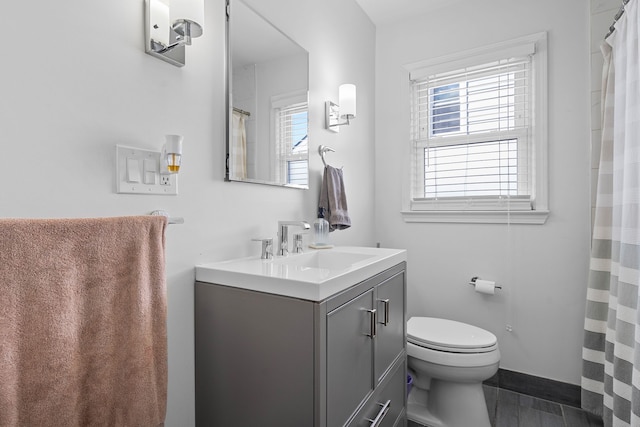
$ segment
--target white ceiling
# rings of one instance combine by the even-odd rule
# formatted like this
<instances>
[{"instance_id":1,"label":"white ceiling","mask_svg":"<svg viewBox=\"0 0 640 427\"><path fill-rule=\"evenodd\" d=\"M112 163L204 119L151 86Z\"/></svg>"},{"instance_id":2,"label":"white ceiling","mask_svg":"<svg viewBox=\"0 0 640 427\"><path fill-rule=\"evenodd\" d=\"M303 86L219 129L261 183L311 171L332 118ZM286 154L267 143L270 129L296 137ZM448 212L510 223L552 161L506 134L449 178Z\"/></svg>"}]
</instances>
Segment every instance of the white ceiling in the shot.
<instances>
[{"instance_id":1,"label":"white ceiling","mask_svg":"<svg viewBox=\"0 0 640 427\"><path fill-rule=\"evenodd\" d=\"M401 20L409 17L428 13L448 6L463 0L355 0L370 18L375 25L381 25Z\"/></svg>"}]
</instances>

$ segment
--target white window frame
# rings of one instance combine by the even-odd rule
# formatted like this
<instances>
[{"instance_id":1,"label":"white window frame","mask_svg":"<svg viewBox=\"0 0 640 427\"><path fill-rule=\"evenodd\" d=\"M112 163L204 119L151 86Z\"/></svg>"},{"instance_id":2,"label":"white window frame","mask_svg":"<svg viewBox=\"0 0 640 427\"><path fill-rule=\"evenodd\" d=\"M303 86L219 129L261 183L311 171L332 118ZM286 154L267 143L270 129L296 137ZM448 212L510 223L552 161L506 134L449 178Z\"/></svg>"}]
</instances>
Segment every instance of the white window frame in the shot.
<instances>
[{"instance_id":1,"label":"white window frame","mask_svg":"<svg viewBox=\"0 0 640 427\"><path fill-rule=\"evenodd\" d=\"M430 60L409 64L404 67L409 76L409 80L414 80L431 75L471 67L526 54L531 54L532 60L530 70L532 74L531 89L533 100L531 111L533 118L529 133L530 143L532 147L530 154L532 188L530 203L527 199L527 210L522 209L522 200L496 197L488 200L442 201L425 200L413 197L413 181L418 179L418 171L424 167L424 161L419 159L413 141L408 141L406 164L410 166L410 171L404 181L402 215L405 222L491 223L544 224L549 214L548 204L547 125L547 38L546 31L512 40ZM409 90L409 98L413 94Z\"/></svg>"},{"instance_id":2,"label":"white window frame","mask_svg":"<svg viewBox=\"0 0 640 427\"><path fill-rule=\"evenodd\" d=\"M270 138L272 147L271 151L272 159L271 164L275 165L272 170L272 179L278 182L284 182L286 186L298 188L309 188L309 176L307 175L307 184L293 184L289 183L288 168L289 161L306 161L308 166L308 152L309 142L307 139L307 151L299 154L292 154L288 153L288 147L282 145L279 136L279 118L280 110L295 104L306 104L308 110L308 93L305 89L284 94L271 96L271 123L273 124Z\"/></svg>"}]
</instances>

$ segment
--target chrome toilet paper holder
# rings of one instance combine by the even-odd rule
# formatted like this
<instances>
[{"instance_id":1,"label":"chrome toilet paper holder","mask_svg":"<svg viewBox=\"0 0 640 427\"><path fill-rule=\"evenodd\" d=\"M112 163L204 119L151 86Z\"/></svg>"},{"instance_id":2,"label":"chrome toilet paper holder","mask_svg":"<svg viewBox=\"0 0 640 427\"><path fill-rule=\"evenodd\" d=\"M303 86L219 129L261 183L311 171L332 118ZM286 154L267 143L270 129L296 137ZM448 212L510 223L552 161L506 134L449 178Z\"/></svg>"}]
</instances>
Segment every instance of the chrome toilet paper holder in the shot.
<instances>
[{"instance_id":1,"label":"chrome toilet paper holder","mask_svg":"<svg viewBox=\"0 0 640 427\"><path fill-rule=\"evenodd\" d=\"M468 284L474 286L476 285L476 280L480 279L479 278L478 276L473 276L475 277L472 277ZM495 288L498 289L502 289L502 286L495 285Z\"/></svg>"}]
</instances>

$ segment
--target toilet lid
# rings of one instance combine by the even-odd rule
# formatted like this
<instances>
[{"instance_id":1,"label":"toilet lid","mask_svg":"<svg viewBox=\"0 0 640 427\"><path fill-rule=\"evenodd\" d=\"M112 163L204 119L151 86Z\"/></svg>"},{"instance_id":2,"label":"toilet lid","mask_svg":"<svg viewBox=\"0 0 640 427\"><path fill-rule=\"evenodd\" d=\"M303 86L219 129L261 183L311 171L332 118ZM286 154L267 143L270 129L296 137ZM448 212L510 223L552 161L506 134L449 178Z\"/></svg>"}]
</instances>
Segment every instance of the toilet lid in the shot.
<instances>
[{"instance_id":1,"label":"toilet lid","mask_svg":"<svg viewBox=\"0 0 640 427\"><path fill-rule=\"evenodd\" d=\"M407 323L407 337L409 342L424 347L438 350L456 352L484 352L491 351L497 347L497 339L495 335L483 329L464 323L446 319L423 317L411 317Z\"/></svg>"}]
</instances>

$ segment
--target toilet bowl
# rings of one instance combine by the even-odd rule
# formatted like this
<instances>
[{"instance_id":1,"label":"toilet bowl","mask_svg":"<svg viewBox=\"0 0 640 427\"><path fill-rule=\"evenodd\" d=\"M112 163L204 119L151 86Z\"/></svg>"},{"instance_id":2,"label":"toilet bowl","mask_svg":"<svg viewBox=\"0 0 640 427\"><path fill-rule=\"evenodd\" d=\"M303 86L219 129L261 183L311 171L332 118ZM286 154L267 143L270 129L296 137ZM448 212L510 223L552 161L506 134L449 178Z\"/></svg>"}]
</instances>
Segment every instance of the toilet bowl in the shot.
<instances>
[{"instance_id":1,"label":"toilet bowl","mask_svg":"<svg viewBox=\"0 0 640 427\"><path fill-rule=\"evenodd\" d=\"M408 398L407 418L428 427L491 427L481 382L496 374L499 365L500 355L496 336L490 332L474 326L451 320L427 317L411 317L407 323L407 344L408 364L413 380L413 386Z\"/></svg>"}]
</instances>

